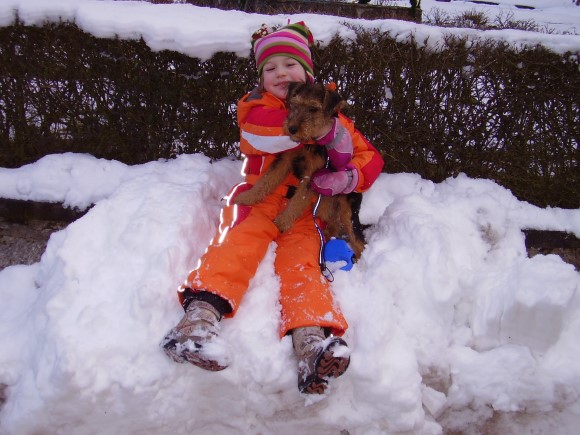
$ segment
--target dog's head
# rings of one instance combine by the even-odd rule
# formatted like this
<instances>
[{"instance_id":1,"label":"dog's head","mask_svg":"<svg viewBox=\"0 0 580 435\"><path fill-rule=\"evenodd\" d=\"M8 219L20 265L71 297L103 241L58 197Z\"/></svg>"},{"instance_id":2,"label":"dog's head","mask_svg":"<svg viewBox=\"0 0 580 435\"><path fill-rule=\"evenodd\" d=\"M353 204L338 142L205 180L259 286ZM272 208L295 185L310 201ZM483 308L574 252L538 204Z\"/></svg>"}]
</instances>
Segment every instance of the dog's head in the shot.
<instances>
[{"instance_id":1,"label":"dog's head","mask_svg":"<svg viewBox=\"0 0 580 435\"><path fill-rule=\"evenodd\" d=\"M325 133L325 127L333 116L336 116L344 103L340 95L336 92L327 88L321 83L317 84L294 82L289 85L286 103L288 110L288 115L283 126L285 133L291 137L291 139L297 142L309 142Z\"/></svg>"}]
</instances>

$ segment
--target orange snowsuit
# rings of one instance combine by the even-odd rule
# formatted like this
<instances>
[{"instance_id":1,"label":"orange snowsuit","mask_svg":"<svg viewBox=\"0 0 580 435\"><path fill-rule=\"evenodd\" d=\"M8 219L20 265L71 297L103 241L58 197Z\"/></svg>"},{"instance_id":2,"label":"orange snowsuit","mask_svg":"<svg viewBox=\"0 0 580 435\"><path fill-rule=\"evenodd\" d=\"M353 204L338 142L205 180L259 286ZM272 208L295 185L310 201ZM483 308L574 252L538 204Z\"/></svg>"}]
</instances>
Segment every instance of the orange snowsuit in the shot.
<instances>
[{"instance_id":1,"label":"orange snowsuit","mask_svg":"<svg viewBox=\"0 0 580 435\"><path fill-rule=\"evenodd\" d=\"M190 273L182 289L204 290L219 296L228 302L233 311L225 316L233 316L238 308L251 280L272 241L276 242L275 270L280 280L281 336L298 327L317 326L328 328L336 335L342 335L349 326L335 302L328 283L321 273L319 262L320 237L314 223L311 206L289 231L281 233L272 222L288 202L287 196L289 187L297 185L299 180L292 174L260 203L252 206L241 206L231 203L235 195L250 188L276 158L276 154L299 146L283 133L282 125L287 113L284 102L269 93L254 91L245 95L238 103L238 123L241 131L240 148L245 160L242 172L246 181L233 188L221 213L220 225L217 233L199 262L199 266ZM374 147L356 130L352 121L340 114L340 121L346 127L353 139L354 154L351 163L359 170L359 182L355 190L361 192L367 190L380 174L384 162ZM182 292L179 299L183 302Z\"/></svg>"}]
</instances>

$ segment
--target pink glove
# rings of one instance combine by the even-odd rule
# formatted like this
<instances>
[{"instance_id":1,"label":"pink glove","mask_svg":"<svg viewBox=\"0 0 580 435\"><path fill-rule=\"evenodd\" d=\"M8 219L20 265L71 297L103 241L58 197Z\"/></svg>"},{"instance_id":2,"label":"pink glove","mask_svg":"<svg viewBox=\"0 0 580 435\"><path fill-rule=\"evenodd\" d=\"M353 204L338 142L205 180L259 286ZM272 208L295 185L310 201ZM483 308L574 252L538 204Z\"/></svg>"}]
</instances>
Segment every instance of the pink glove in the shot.
<instances>
[{"instance_id":1,"label":"pink glove","mask_svg":"<svg viewBox=\"0 0 580 435\"><path fill-rule=\"evenodd\" d=\"M338 118L334 118L334 124L328 133L322 137L316 140L317 143L326 147L328 157L333 168L339 170L343 170L351 160L353 155L353 145L351 136L343 125L339 122Z\"/></svg>"},{"instance_id":2,"label":"pink glove","mask_svg":"<svg viewBox=\"0 0 580 435\"><path fill-rule=\"evenodd\" d=\"M358 184L358 170L352 165L348 165L340 171L332 171L328 169L321 169L312 174L311 185L312 190L320 194L327 196L333 196L339 194L344 194L352 192Z\"/></svg>"}]
</instances>

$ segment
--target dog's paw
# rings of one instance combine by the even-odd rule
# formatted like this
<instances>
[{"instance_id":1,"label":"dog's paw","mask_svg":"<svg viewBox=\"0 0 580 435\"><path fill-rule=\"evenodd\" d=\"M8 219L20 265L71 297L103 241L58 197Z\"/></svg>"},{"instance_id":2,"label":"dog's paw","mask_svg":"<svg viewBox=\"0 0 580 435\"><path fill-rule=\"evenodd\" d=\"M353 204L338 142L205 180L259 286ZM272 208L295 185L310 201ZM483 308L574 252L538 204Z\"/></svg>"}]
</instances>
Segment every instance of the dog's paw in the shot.
<instances>
[{"instance_id":1,"label":"dog's paw","mask_svg":"<svg viewBox=\"0 0 580 435\"><path fill-rule=\"evenodd\" d=\"M232 201L234 204L241 205L253 205L257 202L253 196L253 195L249 194L249 192L242 192L234 197Z\"/></svg>"},{"instance_id":2,"label":"dog's paw","mask_svg":"<svg viewBox=\"0 0 580 435\"><path fill-rule=\"evenodd\" d=\"M360 260L362 253L363 252L365 248L365 244L356 238L351 239L353 240L349 240L349 243L354 252L355 262L359 260Z\"/></svg>"},{"instance_id":3,"label":"dog's paw","mask_svg":"<svg viewBox=\"0 0 580 435\"><path fill-rule=\"evenodd\" d=\"M287 220L289 219L280 218L280 216L279 216L274 219L274 224L275 224L281 233L285 232L291 228L293 222L289 221Z\"/></svg>"}]
</instances>

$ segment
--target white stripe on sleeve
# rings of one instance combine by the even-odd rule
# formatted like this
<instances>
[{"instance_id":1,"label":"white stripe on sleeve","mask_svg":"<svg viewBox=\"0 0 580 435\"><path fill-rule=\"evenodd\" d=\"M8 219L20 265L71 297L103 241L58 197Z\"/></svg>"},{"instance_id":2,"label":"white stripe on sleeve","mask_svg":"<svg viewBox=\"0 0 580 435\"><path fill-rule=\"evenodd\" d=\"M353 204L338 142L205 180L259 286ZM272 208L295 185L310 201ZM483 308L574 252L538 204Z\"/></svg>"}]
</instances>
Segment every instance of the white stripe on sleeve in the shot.
<instances>
[{"instance_id":1,"label":"white stripe on sleeve","mask_svg":"<svg viewBox=\"0 0 580 435\"><path fill-rule=\"evenodd\" d=\"M260 151L273 154L288 150L297 147L299 143L292 141L289 136L270 136L256 135L242 130L241 134L244 139L248 141L251 146Z\"/></svg>"}]
</instances>

